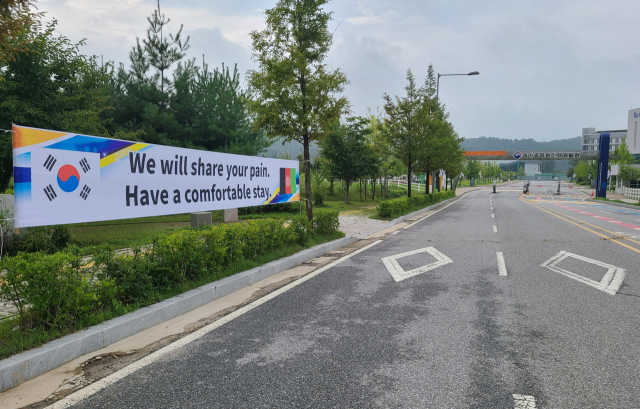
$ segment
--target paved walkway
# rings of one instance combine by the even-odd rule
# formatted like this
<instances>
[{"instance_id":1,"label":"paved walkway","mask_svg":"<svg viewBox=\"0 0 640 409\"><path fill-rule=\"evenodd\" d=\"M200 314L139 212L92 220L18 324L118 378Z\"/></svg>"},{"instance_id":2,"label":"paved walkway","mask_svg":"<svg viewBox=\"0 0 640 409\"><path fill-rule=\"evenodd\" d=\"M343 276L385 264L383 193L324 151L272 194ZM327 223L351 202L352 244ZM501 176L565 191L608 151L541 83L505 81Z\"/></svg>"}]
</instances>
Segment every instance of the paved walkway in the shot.
<instances>
[{"instance_id":1,"label":"paved walkway","mask_svg":"<svg viewBox=\"0 0 640 409\"><path fill-rule=\"evenodd\" d=\"M365 237L389 225L390 221L372 219L365 216L351 215L341 215L339 217L340 225L339 230L350 236L361 238ZM456 189L456 197L466 192L479 189L479 187L465 187Z\"/></svg>"}]
</instances>

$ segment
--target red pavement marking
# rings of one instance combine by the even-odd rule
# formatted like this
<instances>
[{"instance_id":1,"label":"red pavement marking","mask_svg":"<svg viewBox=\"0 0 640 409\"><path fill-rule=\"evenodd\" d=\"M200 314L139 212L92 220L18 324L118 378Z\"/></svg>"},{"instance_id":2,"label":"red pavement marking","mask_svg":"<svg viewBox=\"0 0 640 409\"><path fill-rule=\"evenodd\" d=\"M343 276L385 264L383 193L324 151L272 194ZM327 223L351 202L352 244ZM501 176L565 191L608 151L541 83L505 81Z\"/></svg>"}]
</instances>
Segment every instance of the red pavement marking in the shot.
<instances>
[{"instance_id":1,"label":"red pavement marking","mask_svg":"<svg viewBox=\"0 0 640 409\"><path fill-rule=\"evenodd\" d=\"M577 212L581 214L597 218L601 220L617 224L618 225L631 228L633 229L640 230L640 226L637 226L629 224L608 218L606 217L600 216L566 206L560 204L554 203L554 205L560 207L573 211Z\"/></svg>"}]
</instances>

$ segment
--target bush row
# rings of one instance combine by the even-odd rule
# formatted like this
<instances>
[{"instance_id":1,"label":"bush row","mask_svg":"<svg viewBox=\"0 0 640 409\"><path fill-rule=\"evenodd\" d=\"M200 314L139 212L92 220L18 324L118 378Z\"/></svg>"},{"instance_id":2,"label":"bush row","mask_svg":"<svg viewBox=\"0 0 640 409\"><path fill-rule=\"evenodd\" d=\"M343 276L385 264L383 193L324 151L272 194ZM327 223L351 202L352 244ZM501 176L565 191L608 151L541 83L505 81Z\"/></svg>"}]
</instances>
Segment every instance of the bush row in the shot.
<instances>
[{"instance_id":1,"label":"bush row","mask_svg":"<svg viewBox=\"0 0 640 409\"><path fill-rule=\"evenodd\" d=\"M7 271L0 283L0 298L14 304L19 311L22 330L43 326L46 330L78 327L78 322L96 321L88 316L113 316L131 310L131 305L145 305L163 298L185 283L211 281L221 278L221 273L228 267L243 260L255 260L262 255L294 244L305 245L313 233L330 234L338 228L338 212L318 210L313 225L302 215L294 216L287 227L278 219L261 219L243 223L209 226L196 230L183 230L167 236L156 238L147 249L135 248L132 255L116 255L110 247L100 248L88 261L83 261L79 249L73 246L61 252L50 254L44 252L22 253L12 257L4 257L0 262L0 270Z\"/></svg>"},{"instance_id":2,"label":"bush row","mask_svg":"<svg viewBox=\"0 0 640 409\"><path fill-rule=\"evenodd\" d=\"M432 194L420 194L413 196L410 198L399 198L380 202L378 206L378 213L380 217L390 217L394 214L402 213L412 208L412 206L418 207L430 204L434 204L447 199L455 197L455 192L451 190L448 191L431 193Z\"/></svg>"}]
</instances>

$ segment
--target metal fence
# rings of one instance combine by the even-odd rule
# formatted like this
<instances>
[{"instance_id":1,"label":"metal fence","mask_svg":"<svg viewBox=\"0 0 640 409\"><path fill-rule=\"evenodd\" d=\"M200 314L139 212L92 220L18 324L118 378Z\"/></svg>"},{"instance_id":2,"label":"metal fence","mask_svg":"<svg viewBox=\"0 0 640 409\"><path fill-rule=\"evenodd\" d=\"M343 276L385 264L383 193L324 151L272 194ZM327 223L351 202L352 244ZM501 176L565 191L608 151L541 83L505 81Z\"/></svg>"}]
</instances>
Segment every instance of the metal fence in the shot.
<instances>
[{"instance_id":1,"label":"metal fence","mask_svg":"<svg viewBox=\"0 0 640 409\"><path fill-rule=\"evenodd\" d=\"M640 188L635 189L624 187L623 188L623 194L625 198L640 201Z\"/></svg>"}]
</instances>

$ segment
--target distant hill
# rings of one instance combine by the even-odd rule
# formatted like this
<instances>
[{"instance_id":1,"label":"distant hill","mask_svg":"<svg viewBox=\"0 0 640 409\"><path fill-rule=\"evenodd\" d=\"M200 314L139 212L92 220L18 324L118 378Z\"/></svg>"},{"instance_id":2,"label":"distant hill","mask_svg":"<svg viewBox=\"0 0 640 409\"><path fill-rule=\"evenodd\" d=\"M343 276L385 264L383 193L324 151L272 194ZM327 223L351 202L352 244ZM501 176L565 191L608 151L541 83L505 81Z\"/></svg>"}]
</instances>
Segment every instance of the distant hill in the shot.
<instances>
[{"instance_id":1,"label":"distant hill","mask_svg":"<svg viewBox=\"0 0 640 409\"><path fill-rule=\"evenodd\" d=\"M295 160L298 156L303 154L303 144L293 141L284 143L280 140L276 140L266 151L261 154L261 156L268 157L285 158L283 157L287 156L291 159ZM320 149L314 141L310 146L310 154L313 160L319 153Z\"/></svg>"},{"instance_id":2,"label":"distant hill","mask_svg":"<svg viewBox=\"0 0 640 409\"><path fill-rule=\"evenodd\" d=\"M479 138L464 139L463 146L465 150L470 151L505 150L510 151L514 150L531 151L550 151L581 150L581 137L545 142L539 142L532 139L507 139L492 137L477 137ZM267 157L277 157L281 158L287 156L291 159L296 159L298 155L302 155L302 144L294 141L283 144L281 140L277 140L265 151L261 155ZM318 155L320 150L316 143L312 143L310 147L311 157L314 158Z\"/></svg>"},{"instance_id":3,"label":"distant hill","mask_svg":"<svg viewBox=\"0 0 640 409\"><path fill-rule=\"evenodd\" d=\"M547 151L582 150L581 136L573 138L559 140L555 140L547 142L539 142L532 139L507 139L492 137L482 137L465 139L462 145L466 151L472 151L505 150L509 151L513 150L532 151L538 150L543 151Z\"/></svg>"}]
</instances>

